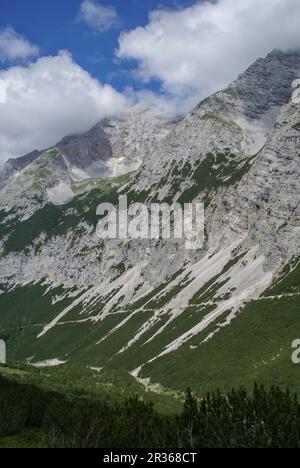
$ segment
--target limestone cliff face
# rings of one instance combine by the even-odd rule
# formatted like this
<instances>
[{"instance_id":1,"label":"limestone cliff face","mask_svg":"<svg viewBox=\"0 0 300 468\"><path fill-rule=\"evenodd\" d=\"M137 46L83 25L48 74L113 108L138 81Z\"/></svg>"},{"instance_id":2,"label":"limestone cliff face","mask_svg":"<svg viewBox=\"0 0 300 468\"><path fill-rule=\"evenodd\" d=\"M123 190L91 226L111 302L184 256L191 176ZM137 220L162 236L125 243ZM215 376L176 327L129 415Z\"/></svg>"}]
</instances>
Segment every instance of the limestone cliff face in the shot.
<instances>
[{"instance_id":1,"label":"limestone cliff face","mask_svg":"<svg viewBox=\"0 0 300 468\"><path fill-rule=\"evenodd\" d=\"M13 178L18 172L22 170L41 155L41 152L36 150L22 157L15 159L8 160L0 169L0 190L2 190Z\"/></svg>"},{"instance_id":2,"label":"limestone cliff face","mask_svg":"<svg viewBox=\"0 0 300 468\"><path fill-rule=\"evenodd\" d=\"M216 207L212 216L214 225L220 222L224 231L226 225L229 229L226 235L230 239L235 232L244 232L247 236L247 244L252 245L258 244L262 253L266 256L266 266L273 267L284 263L292 257L299 254L299 232L300 172L299 168L300 146L299 124L300 120L300 107L292 99L281 110L274 128L268 137L264 146L255 158L250 169L241 180L238 185L228 190L221 189L216 198Z\"/></svg>"}]
</instances>

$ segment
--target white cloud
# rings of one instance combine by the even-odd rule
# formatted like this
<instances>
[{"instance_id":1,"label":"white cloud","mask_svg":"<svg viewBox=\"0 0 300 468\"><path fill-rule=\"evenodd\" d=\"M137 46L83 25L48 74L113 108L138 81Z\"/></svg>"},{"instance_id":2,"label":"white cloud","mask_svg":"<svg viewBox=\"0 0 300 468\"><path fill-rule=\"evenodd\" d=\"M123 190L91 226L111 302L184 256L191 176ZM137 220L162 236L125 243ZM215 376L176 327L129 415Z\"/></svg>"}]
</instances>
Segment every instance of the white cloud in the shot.
<instances>
[{"instance_id":1,"label":"white cloud","mask_svg":"<svg viewBox=\"0 0 300 468\"><path fill-rule=\"evenodd\" d=\"M84 22L91 28L96 31L101 33L118 27L120 23L118 15L116 9L112 6L105 6L93 0L84 0L80 8L79 20Z\"/></svg>"},{"instance_id":2,"label":"white cloud","mask_svg":"<svg viewBox=\"0 0 300 468\"><path fill-rule=\"evenodd\" d=\"M217 0L210 2L197 2L192 6L179 10L158 10L150 13L148 25L121 34L117 56L123 59L135 59L139 63L136 76L146 82L152 79L161 80L163 92L171 94L177 105L186 110L186 98L195 103L204 97L227 85L241 72L260 56L264 56L274 48L286 49L300 47L300 0Z\"/></svg>"},{"instance_id":3,"label":"white cloud","mask_svg":"<svg viewBox=\"0 0 300 468\"><path fill-rule=\"evenodd\" d=\"M184 102L181 95L177 96L171 95L167 93L159 93L146 89L137 90L131 87L127 87L124 92L124 93L128 98L130 102L137 104L141 104L147 107L147 108L151 108L158 113L164 113L171 117L178 116L179 114L183 114L190 111L193 107L199 100L197 97L195 102L195 96L191 95L189 96L185 95Z\"/></svg>"},{"instance_id":4,"label":"white cloud","mask_svg":"<svg viewBox=\"0 0 300 468\"><path fill-rule=\"evenodd\" d=\"M109 85L102 85L87 72L74 62L69 53L62 51L59 55L40 58L36 62L21 66L16 66L0 71L0 81L5 82L6 92L6 104L0 104L0 163L11 157L19 156L36 149L43 149L54 144L63 137L71 133L81 132L88 129L101 119L119 112L128 104L128 100Z\"/></svg>"},{"instance_id":5,"label":"white cloud","mask_svg":"<svg viewBox=\"0 0 300 468\"><path fill-rule=\"evenodd\" d=\"M21 35L16 32L12 27L8 26L6 28L0 29L0 61L6 62L7 61L25 60L30 57L37 56L39 52L38 47L32 44L25 38Z\"/></svg>"}]
</instances>

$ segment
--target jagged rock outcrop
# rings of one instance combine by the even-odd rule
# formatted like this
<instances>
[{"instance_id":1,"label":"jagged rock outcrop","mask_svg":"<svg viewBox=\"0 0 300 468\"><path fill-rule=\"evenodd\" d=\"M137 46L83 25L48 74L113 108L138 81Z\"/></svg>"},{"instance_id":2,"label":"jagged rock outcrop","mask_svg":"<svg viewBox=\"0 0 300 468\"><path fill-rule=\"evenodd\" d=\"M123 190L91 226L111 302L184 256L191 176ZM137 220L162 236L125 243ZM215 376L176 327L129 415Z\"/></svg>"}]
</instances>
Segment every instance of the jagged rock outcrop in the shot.
<instances>
[{"instance_id":1,"label":"jagged rock outcrop","mask_svg":"<svg viewBox=\"0 0 300 468\"><path fill-rule=\"evenodd\" d=\"M22 171L25 167L31 163L41 155L41 152L36 150L26 155L16 159L11 159L6 162L0 169L0 190L2 190L13 178L18 172Z\"/></svg>"}]
</instances>

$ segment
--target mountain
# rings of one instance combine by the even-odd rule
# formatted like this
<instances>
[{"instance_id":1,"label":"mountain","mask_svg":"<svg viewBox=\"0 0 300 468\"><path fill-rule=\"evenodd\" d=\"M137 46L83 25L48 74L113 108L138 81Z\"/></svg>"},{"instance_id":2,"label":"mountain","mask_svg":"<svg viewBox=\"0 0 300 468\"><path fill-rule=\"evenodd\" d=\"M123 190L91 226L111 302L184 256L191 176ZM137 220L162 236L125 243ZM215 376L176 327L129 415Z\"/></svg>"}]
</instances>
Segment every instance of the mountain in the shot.
<instances>
[{"instance_id":1,"label":"mountain","mask_svg":"<svg viewBox=\"0 0 300 468\"><path fill-rule=\"evenodd\" d=\"M297 336L299 301L300 247L299 179L300 107L292 85L300 76L300 51L283 52L275 50L265 58L258 60L230 86L201 102L183 119L172 120L142 106L137 106L118 118L101 122L84 135L66 137L52 148L4 167L1 172L0 229L0 335L6 338L12 358L46 365L50 362L128 370L138 379L149 379L169 387L182 389L189 385L202 392L215 387L230 389L234 384L251 385L255 379L267 384L284 384L296 389L299 382L297 366L291 362L292 343ZM184 240L173 239L167 240L116 239L100 241L96 235L96 208L101 201L117 204L120 194L126 194L130 202L205 202L205 242L201 251L186 250Z\"/></svg>"},{"instance_id":2,"label":"mountain","mask_svg":"<svg viewBox=\"0 0 300 468\"><path fill-rule=\"evenodd\" d=\"M0 188L1 190L22 170L41 155L41 152L36 150L22 157L15 159L11 159L6 162L0 169Z\"/></svg>"}]
</instances>

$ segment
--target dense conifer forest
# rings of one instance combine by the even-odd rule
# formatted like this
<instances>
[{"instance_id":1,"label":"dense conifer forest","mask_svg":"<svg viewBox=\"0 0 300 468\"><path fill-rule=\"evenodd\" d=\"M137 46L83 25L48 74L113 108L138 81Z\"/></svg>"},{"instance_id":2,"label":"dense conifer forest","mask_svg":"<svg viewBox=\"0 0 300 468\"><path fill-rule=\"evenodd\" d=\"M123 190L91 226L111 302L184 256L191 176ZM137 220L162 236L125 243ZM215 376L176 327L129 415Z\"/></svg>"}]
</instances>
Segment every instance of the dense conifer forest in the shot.
<instances>
[{"instance_id":1,"label":"dense conifer forest","mask_svg":"<svg viewBox=\"0 0 300 468\"><path fill-rule=\"evenodd\" d=\"M156 410L152 402L146 401L139 396L130 396L121 401L110 402L91 400L84 398L69 398L62 394L43 389L31 384L13 381L0 375L0 447L90 448L249 448L254 447L263 448L300 447L300 406L297 396L275 387L267 390L262 386L255 385L253 391L247 393L244 389L233 390L225 395L217 391L201 399L187 389L184 403L178 414L165 415Z\"/></svg>"}]
</instances>

